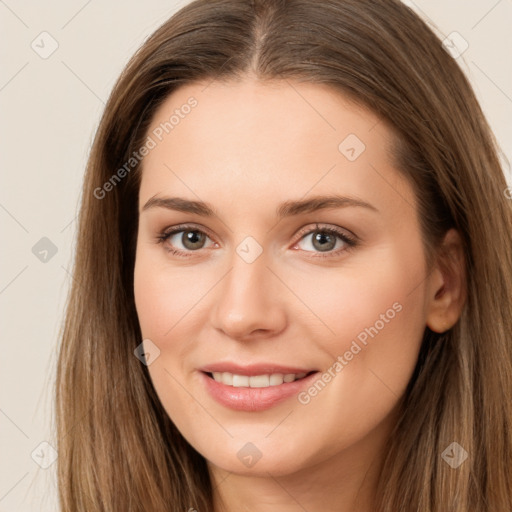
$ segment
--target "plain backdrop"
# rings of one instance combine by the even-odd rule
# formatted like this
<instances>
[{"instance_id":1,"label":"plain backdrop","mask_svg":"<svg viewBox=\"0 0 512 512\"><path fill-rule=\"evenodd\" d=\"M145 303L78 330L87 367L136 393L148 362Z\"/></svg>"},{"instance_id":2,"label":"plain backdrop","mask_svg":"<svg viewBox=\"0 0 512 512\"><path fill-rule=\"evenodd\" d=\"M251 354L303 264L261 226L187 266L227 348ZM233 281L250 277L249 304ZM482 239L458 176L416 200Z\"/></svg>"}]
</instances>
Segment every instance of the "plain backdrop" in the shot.
<instances>
[{"instance_id":1,"label":"plain backdrop","mask_svg":"<svg viewBox=\"0 0 512 512\"><path fill-rule=\"evenodd\" d=\"M0 512L57 511L55 476L53 424L53 398L58 338L70 281L78 205L87 155L105 102L117 77L133 53L152 32L187 1L147 1L51 0L44 2L17 0L0 0L0 31L3 40L0 49L0 159L1 164L0 219L2 239L0 282L1 334L2 347L0 361ZM463 54L456 59L471 81L504 154L512 161L512 0L417 0L406 2L432 25L440 37L448 37ZM504 163L508 181L512 185L510 165Z\"/></svg>"}]
</instances>

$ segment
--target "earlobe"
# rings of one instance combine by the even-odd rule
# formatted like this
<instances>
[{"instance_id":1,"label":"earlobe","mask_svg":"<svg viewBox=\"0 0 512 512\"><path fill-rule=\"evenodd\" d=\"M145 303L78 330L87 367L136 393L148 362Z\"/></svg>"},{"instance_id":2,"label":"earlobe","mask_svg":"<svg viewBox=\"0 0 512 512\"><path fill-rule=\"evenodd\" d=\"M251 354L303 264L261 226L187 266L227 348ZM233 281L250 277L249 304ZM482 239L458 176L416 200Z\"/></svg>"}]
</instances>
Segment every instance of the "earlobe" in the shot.
<instances>
[{"instance_id":1,"label":"earlobe","mask_svg":"<svg viewBox=\"0 0 512 512\"><path fill-rule=\"evenodd\" d=\"M453 327L460 317L465 300L465 262L463 245L460 235L455 229L451 229L446 234L438 253L436 266L430 276L429 281L427 301L427 313L426 324L433 332L443 333Z\"/></svg>"}]
</instances>

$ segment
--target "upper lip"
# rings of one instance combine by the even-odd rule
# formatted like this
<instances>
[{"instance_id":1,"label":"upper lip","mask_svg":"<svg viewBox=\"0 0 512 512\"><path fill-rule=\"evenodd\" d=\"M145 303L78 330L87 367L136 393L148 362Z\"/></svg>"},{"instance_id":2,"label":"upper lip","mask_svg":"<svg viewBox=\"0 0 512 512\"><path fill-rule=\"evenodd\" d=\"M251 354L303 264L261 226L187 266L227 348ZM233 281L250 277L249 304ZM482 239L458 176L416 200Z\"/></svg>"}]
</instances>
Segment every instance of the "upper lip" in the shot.
<instances>
[{"instance_id":1,"label":"upper lip","mask_svg":"<svg viewBox=\"0 0 512 512\"><path fill-rule=\"evenodd\" d=\"M254 376L268 374L291 374L310 373L317 370L309 368L304 368L288 366L284 366L272 363L265 363L242 365L230 362L220 362L216 363L210 364L199 369L199 370L207 373L218 372L228 372L234 374L248 376Z\"/></svg>"}]
</instances>

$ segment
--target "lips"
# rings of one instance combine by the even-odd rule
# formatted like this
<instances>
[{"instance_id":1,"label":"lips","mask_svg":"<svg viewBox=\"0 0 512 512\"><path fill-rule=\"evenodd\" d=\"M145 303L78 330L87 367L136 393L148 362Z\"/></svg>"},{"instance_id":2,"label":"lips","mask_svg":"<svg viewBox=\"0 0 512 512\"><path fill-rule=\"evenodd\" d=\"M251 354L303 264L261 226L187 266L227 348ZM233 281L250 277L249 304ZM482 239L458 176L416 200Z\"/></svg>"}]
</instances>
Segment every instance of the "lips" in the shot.
<instances>
[{"instance_id":1,"label":"lips","mask_svg":"<svg viewBox=\"0 0 512 512\"><path fill-rule=\"evenodd\" d=\"M222 405L230 409L239 411L254 412L267 410L296 395L313 381L318 371L306 367L278 365L271 363L266 363L247 365L241 365L226 362L212 364L201 368L199 372L202 384L211 397ZM230 374L233 380L226 383L218 376L225 376ZM268 376L269 382L260 382L263 376ZM295 378L285 380L283 376L290 376ZM279 378L280 382L269 380Z\"/></svg>"}]
</instances>

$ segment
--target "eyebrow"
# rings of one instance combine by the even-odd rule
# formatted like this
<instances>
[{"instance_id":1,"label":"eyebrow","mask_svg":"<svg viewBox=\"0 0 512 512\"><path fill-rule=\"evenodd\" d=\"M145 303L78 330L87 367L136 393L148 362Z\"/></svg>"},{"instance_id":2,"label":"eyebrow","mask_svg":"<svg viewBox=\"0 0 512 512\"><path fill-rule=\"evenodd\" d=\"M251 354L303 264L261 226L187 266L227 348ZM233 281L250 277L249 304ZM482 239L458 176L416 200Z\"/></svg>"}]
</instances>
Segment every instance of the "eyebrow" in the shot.
<instances>
[{"instance_id":1,"label":"eyebrow","mask_svg":"<svg viewBox=\"0 0 512 512\"><path fill-rule=\"evenodd\" d=\"M276 210L276 214L279 219L296 215L310 213L329 208L361 207L376 212L380 212L377 208L369 203L357 198L337 195L330 195L326 196L317 196L303 200L289 200L280 204ZM154 196L145 203L141 212L157 207L162 208L200 215L206 217L211 217L218 216L213 206L208 203L186 199L178 197L158 197Z\"/></svg>"}]
</instances>

